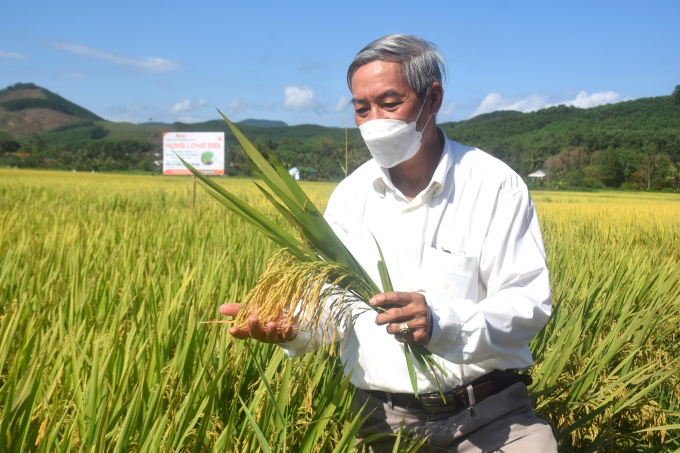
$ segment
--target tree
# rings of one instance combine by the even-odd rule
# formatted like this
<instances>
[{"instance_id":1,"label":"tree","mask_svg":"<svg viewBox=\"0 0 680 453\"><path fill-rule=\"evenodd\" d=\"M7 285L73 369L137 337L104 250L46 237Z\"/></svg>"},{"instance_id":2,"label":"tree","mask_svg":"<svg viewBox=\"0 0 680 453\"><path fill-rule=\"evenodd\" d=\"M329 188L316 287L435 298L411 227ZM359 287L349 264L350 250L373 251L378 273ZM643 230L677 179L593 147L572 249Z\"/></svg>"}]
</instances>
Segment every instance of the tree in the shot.
<instances>
[{"instance_id":1,"label":"tree","mask_svg":"<svg viewBox=\"0 0 680 453\"><path fill-rule=\"evenodd\" d=\"M670 162L669 166L668 177L671 181L671 182L674 187L674 191L677 192L680 190L680 161L678 162Z\"/></svg>"},{"instance_id":2,"label":"tree","mask_svg":"<svg viewBox=\"0 0 680 453\"><path fill-rule=\"evenodd\" d=\"M0 155L3 154L9 154L17 152L21 147L20 143L17 142L13 140L7 140L3 141L0 141Z\"/></svg>"},{"instance_id":3,"label":"tree","mask_svg":"<svg viewBox=\"0 0 680 453\"><path fill-rule=\"evenodd\" d=\"M529 164L529 172L532 173L540 169L541 165L542 165L543 161L541 154L538 150L533 150L529 152L527 159L527 163Z\"/></svg>"},{"instance_id":4,"label":"tree","mask_svg":"<svg viewBox=\"0 0 680 453\"><path fill-rule=\"evenodd\" d=\"M620 186L624 179L624 167L618 154L613 147L609 147L598 154L597 161L601 181L607 186L612 187L616 187Z\"/></svg>"},{"instance_id":5,"label":"tree","mask_svg":"<svg viewBox=\"0 0 680 453\"><path fill-rule=\"evenodd\" d=\"M273 141L270 137L265 136L264 134L260 134L254 142L254 146L259 150L262 155L266 157L268 151L270 153L277 147Z\"/></svg>"},{"instance_id":6,"label":"tree","mask_svg":"<svg viewBox=\"0 0 680 453\"><path fill-rule=\"evenodd\" d=\"M646 142L643 148L644 153L643 153L639 169L643 174L645 178L647 185L647 190L651 189L652 178L658 162L659 156L656 152L658 148L654 142Z\"/></svg>"},{"instance_id":7,"label":"tree","mask_svg":"<svg viewBox=\"0 0 680 453\"><path fill-rule=\"evenodd\" d=\"M676 86L671 96L671 100L673 101L675 105L680 105L680 85L676 85Z\"/></svg>"},{"instance_id":8,"label":"tree","mask_svg":"<svg viewBox=\"0 0 680 453\"><path fill-rule=\"evenodd\" d=\"M621 149L617 149L617 153L622 164L624 168L624 178L626 178L631 174L636 171L640 164L641 154L639 150L631 148L625 148Z\"/></svg>"},{"instance_id":9,"label":"tree","mask_svg":"<svg viewBox=\"0 0 680 453\"><path fill-rule=\"evenodd\" d=\"M655 190L659 190L671 188L674 188L674 180L673 175L675 168L673 161L665 154L659 154L657 157L657 162L652 181L652 188Z\"/></svg>"}]
</instances>

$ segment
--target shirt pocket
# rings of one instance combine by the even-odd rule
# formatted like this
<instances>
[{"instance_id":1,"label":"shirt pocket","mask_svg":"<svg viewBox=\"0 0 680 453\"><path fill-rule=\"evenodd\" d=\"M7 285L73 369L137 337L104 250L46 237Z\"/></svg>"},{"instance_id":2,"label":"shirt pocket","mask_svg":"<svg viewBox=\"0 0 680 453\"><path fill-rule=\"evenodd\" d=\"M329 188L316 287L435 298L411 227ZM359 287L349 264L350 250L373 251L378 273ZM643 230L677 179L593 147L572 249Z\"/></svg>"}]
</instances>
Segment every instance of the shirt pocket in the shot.
<instances>
[{"instance_id":1,"label":"shirt pocket","mask_svg":"<svg viewBox=\"0 0 680 453\"><path fill-rule=\"evenodd\" d=\"M423 283L426 298L439 301L452 300L470 300L476 303L478 299L478 261L476 256L466 256L464 252L455 252L451 253L428 247L424 250L420 279Z\"/></svg>"}]
</instances>

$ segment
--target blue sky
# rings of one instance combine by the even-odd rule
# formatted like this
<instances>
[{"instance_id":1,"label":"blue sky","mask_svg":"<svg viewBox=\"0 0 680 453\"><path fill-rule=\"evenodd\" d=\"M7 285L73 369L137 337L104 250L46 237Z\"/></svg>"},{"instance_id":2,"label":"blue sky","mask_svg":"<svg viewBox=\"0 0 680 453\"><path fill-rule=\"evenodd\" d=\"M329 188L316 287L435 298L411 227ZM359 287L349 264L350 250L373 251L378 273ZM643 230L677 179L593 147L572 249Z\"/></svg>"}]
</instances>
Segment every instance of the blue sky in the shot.
<instances>
[{"instance_id":1,"label":"blue sky","mask_svg":"<svg viewBox=\"0 0 680 453\"><path fill-rule=\"evenodd\" d=\"M449 64L450 76L439 121L462 120L479 113L502 109L529 111L560 103L587 107L609 102L670 94L680 79L680 1L537 2L485 1L473 2L443 1L243 2L118 1L114 2L28 1L4 2L0 31L0 88L21 81L42 85L112 121L202 121L216 118L215 106L237 121L246 118L279 119L291 124L311 123L342 127L344 117L354 125L345 78L346 69L355 54L372 40L390 33L412 33L439 45Z\"/></svg>"}]
</instances>

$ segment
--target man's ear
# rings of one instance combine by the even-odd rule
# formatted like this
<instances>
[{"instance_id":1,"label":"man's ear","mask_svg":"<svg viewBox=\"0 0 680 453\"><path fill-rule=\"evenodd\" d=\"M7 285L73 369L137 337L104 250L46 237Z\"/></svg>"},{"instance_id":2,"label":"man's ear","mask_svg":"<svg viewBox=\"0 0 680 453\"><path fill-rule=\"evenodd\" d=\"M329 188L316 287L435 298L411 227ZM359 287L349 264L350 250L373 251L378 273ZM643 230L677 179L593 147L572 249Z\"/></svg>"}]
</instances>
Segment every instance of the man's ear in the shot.
<instances>
[{"instance_id":1,"label":"man's ear","mask_svg":"<svg viewBox=\"0 0 680 453\"><path fill-rule=\"evenodd\" d=\"M431 100L430 115L437 114L441 108L443 102L443 98L444 92L442 85L438 82L434 82L432 86L428 95L430 102Z\"/></svg>"}]
</instances>

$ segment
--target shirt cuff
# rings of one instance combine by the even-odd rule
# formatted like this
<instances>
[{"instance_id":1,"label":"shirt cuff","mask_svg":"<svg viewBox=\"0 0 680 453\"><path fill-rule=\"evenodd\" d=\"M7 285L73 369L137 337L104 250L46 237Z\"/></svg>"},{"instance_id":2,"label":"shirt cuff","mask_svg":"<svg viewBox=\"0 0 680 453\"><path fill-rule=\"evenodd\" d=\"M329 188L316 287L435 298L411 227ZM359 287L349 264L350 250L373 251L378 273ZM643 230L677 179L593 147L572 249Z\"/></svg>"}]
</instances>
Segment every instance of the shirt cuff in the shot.
<instances>
[{"instance_id":1,"label":"shirt cuff","mask_svg":"<svg viewBox=\"0 0 680 453\"><path fill-rule=\"evenodd\" d=\"M425 347L434 354L444 358L452 352L456 339L460 333L461 329L461 324L459 316L453 308L448 304L438 304L435 302L428 301L429 303L432 315L432 334L429 342Z\"/></svg>"},{"instance_id":2,"label":"shirt cuff","mask_svg":"<svg viewBox=\"0 0 680 453\"><path fill-rule=\"evenodd\" d=\"M282 343L277 344L290 359L300 356L306 353L309 349L311 342L311 336L309 332L302 331L298 331L297 336L293 339L289 341Z\"/></svg>"}]
</instances>

